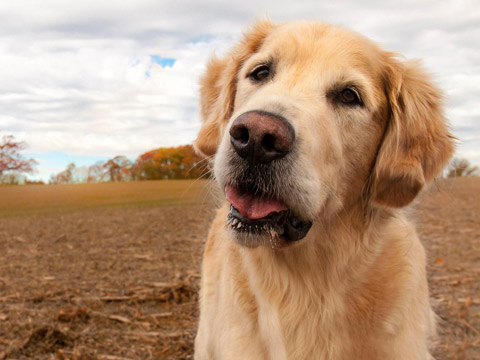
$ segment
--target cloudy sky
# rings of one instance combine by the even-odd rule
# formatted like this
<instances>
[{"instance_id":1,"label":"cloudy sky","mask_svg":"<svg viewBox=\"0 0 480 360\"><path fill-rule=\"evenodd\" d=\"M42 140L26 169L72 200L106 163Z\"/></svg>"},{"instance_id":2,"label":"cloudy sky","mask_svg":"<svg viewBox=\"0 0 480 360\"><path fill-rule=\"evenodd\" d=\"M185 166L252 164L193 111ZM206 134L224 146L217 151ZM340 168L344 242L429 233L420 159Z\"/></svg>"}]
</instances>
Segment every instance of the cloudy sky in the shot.
<instances>
[{"instance_id":1,"label":"cloudy sky","mask_svg":"<svg viewBox=\"0 0 480 360\"><path fill-rule=\"evenodd\" d=\"M209 56L213 53L222 54L240 35L242 30L256 18L268 17L277 22L302 18L315 19L343 25L366 35L387 49L402 53L409 58L420 58L447 95L446 111L456 135L460 140L456 154L480 165L480 3L476 0L429 0L379 1L375 0L255 1L142 0L128 1L54 0L32 1L17 0L0 2L0 134L11 134L30 145L24 154L38 160L37 171L33 178L48 180L50 175L64 169L68 163L75 162L78 166L86 165L118 155L125 155L132 159L152 148L192 143L199 128L197 81Z\"/></svg>"}]
</instances>

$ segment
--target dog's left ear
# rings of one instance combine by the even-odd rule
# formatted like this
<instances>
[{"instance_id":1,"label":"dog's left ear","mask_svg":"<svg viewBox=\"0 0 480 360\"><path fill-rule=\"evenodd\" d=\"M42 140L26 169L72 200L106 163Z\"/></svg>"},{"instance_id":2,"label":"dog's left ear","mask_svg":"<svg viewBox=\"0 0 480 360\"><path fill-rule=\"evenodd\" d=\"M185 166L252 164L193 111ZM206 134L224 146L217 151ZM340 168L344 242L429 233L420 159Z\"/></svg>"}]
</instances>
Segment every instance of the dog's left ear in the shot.
<instances>
[{"instance_id":1,"label":"dog's left ear","mask_svg":"<svg viewBox=\"0 0 480 360\"><path fill-rule=\"evenodd\" d=\"M385 85L390 108L390 116L377 157L373 175L373 201L379 205L391 207L401 207L410 203L425 185L431 181L444 167L454 151L454 137L449 133L448 126L442 110L442 95L417 62L400 62L391 54L386 54Z\"/></svg>"},{"instance_id":2,"label":"dog's left ear","mask_svg":"<svg viewBox=\"0 0 480 360\"><path fill-rule=\"evenodd\" d=\"M268 20L257 21L252 28L244 34L243 39L227 53L226 57L220 58L213 57L208 64L206 71L200 81L200 113L203 124L195 141L194 146L199 153L205 156L211 156L215 154L219 144L223 128L226 124L232 113L234 106L234 102L236 91L237 75L242 65L250 56L256 52L263 42L266 37L275 26Z\"/></svg>"}]
</instances>

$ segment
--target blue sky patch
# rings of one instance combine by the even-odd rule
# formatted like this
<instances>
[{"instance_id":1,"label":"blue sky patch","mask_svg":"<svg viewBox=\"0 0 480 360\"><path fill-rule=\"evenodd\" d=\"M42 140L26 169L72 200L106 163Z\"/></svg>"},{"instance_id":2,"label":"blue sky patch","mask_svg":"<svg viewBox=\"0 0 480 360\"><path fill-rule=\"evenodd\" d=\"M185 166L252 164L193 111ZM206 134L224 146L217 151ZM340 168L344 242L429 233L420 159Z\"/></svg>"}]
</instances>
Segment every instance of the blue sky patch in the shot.
<instances>
[{"instance_id":1,"label":"blue sky patch","mask_svg":"<svg viewBox=\"0 0 480 360\"><path fill-rule=\"evenodd\" d=\"M40 179L48 183L51 174L55 175L66 169L67 165L73 162L77 167L94 165L98 161L105 161L109 159L104 156L77 155L73 155L63 152L51 151L46 153L28 153L24 154L24 158L33 158L38 162L38 166L34 166L35 173L28 176L31 179Z\"/></svg>"},{"instance_id":2,"label":"blue sky patch","mask_svg":"<svg viewBox=\"0 0 480 360\"><path fill-rule=\"evenodd\" d=\"M176 61L176 59L172 58L165 58L158 55L150 55L150 58L152 65L153 63L158 64L162 67L172 67Z\"/></svg>"}]
</instances>

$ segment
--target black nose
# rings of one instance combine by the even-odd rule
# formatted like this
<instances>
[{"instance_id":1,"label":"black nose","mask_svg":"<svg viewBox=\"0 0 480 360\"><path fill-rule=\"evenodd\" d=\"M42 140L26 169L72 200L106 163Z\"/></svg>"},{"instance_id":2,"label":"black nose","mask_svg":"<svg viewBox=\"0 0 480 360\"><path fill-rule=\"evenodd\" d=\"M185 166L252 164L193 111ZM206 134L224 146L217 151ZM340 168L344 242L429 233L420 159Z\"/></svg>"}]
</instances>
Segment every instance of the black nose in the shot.
<instances>
[{"instance_id":1,"label":"black nose","mask_svg":"<svg viewBox=\"0 0 480 360\"><path fill-rule=\"evenodd\" d=\"M283 118L267 112L257 111L251 111L243 114L235 119L230 129L231 143L238 155L245 159L249 164L254 165L260 163L267 163L283 157L293 149L295 141L295 133L289 122Z\"/></svg>"}]
</instances>

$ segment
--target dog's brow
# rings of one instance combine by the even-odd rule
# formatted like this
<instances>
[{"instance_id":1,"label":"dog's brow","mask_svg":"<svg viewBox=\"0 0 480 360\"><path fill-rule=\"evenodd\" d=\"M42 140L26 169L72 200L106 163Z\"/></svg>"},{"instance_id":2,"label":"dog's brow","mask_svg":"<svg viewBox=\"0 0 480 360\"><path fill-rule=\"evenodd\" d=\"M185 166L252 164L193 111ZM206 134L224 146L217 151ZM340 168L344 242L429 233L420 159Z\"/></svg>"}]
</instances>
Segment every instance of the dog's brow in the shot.
<instances>
[{"instance_id":1,"label":"dog's brow","mask_svg":"<svg viewBox=\"0 0 480 360\"><path fill-rule=\"evenodd\" d=\"M247 73L251 71L253 69L258 66L265 65L273 66L274 65L274 61L273 57L258 54L254 54L251 58L247 59L243 65L244 70L248 71L247 72Z\"/></svg>"}]
</instances>

